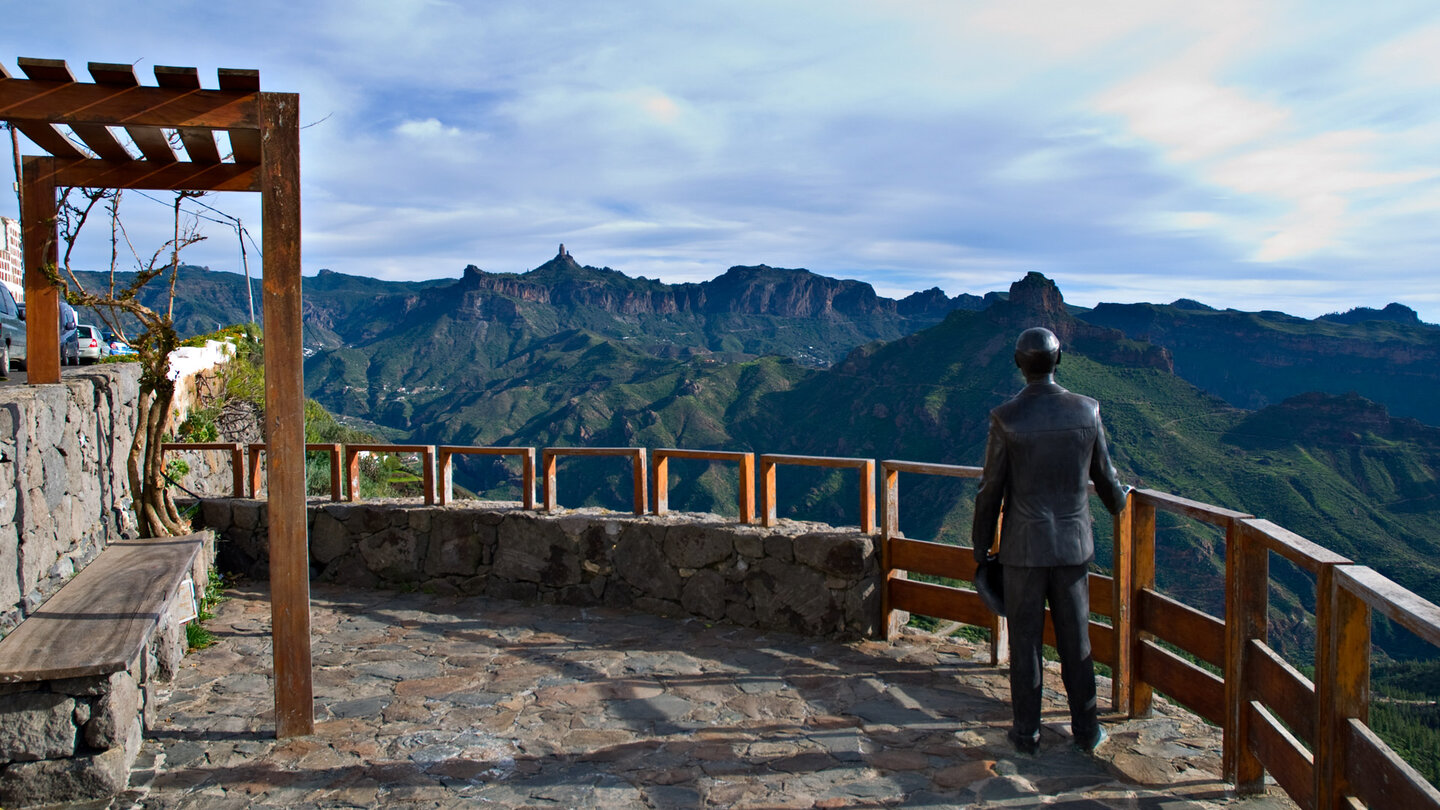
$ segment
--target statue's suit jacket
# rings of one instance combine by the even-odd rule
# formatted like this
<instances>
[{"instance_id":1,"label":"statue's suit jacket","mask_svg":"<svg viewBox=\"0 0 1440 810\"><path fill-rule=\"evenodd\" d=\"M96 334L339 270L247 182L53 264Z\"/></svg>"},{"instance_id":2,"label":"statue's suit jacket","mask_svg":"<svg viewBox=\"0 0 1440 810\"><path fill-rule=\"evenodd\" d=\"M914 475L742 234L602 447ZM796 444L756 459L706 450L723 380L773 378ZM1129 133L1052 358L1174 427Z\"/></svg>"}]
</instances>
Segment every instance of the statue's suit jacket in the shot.
<instances>
[{"instance_id":1,"label":"statue's suit jacket","mask_svg":"<svg viewBox=\"0 0 1440 810\"><path fill-rule=\"evenodd\" d=\"M1071 392L1052 382L1036 382L1028 384L1020 393L992 411L985 462L972 525L972 540L977 550L990 548L1003 504L1004 514L998 561L1003 565L1033 567L1087 564L1095 555L1086 480L1094 482L1099 497L1110 512L1116 513L1125 507L1126 493L1110 461L1097 401Z\"/></svg>"}]
</instances>

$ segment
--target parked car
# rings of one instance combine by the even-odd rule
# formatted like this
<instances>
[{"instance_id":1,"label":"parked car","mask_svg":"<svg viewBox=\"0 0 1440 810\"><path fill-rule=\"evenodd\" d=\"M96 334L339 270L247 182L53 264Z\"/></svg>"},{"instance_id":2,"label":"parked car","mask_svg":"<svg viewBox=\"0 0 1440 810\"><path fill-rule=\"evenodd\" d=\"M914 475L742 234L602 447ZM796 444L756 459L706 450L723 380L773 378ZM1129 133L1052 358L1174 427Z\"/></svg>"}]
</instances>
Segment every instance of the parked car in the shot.
<instances>
[{"instance_id":1,"label":"parked car","mask_svg":"<svg viewBox=\"0 0 1440 810\"><path fill-rule=\"evenodd\" d=\"M78 317L73 307L64 301L59 301L59 319L61 358L62 365L66 364L79 365L80 361L78 331Z\"/></svg>"},{"instance_id":2,"label":"parked car","mask_svg":"<svg viewBox=\"0 0 1440 810\"><path fill-rule=\"evenodd\" d=\"M109 330L105 330L101 338L108 347L110 356L121 356L136 355L137 351L121 338L114 332Z\"/></svg>"},{"instance_id":3,"label":"parked car","mask_svg":"<svg viewBox=\"0 0 1440 810\"><path fill-rule=\"evenodd\" d=\"M6 377L11 367L24 369L26 361L26 334L22 311L7 287L0 285L0 378Z\"/></svg>"},{"instance_id":4,"label":"parked car","mask_svg":"<svg viewBox=\"0 0 1440 810\"><path fill-rule=\"evenodd\" d=\"M77 329L78 356L81 363L94 363L98 362L109 354L109 345L101 339L101 332L95 326L87 324L78 324Z\"/></svg>"},{"instance_id":5,"label":"parked car","mask_svg":"<svg viewBox=\"0 0 1440 810\"><path fill-rule=\"evenodd\" d=\"M22 322L26 320L26 304L17 304L7 288L0 284L3 293L0 297L0 312L8 312L12 307L15 311L16 322L11 322L6 315L0 313L0 322L4 340L0 341L8 358L4 367L14 366L25 370L28 360L25 341L25 326ZM78 315L73 307L63 300L58 303L59 313L58 326L61 364L79 365Z\"/></svg>"}]
</instances>

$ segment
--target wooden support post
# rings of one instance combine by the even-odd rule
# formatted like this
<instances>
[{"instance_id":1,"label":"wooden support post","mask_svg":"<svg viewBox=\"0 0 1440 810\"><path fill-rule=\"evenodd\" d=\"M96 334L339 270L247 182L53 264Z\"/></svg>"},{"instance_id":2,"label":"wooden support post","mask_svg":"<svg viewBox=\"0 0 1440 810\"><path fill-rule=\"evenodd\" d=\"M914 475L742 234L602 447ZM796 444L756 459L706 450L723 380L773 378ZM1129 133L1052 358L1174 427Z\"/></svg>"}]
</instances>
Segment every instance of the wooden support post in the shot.
<instances>
[{"instance_id":1,"label":"wooden support post","mask_svg":"<svg viewBox=\"0 0 1440 810\"><path fill-rule=\"evenodd\" d=\"M1139 635L1134 631L1136 602L1133 538L1133 522L1140 498L1132 491L1123 510L1113 519L1112 594L1113 613L1111 619L1115 642L1115 660L1112 671L1112 711L1124 711L1129 716L1134 716L1131 699L1135 680L1135 662L1138 650L1131 642ZM1153 526L1151 544L1153 550Z\"/></svg>"},{"instance_id":2,"label":"wooden support post","mask_svg":"<svg viewBox=\"0 0 1440 810\"><path fill-rule=\"evenodd\" d=\"M654 514L659 515L665 515L668 511L668 456L657 452L654 461L653 473L654 477Z\"/></svg>"},{"instance_id":3,"label":"wooden support post","mask_svg":"<svg viewBox=\"0 0 1440 810\"><path fill-rule=\"evenodd\" d=\"M1349 717L1367 722L1370 697L1371 610L1368 604L1338 583L1334 566L1325 566L1317 579L1317 639L1316 694L1318 706L1315 748L1316 808L1338 808L1347 806L1346 796L1350 791L1346 771L1346 730Z\"/></svg>"},{"instance_id":4,"label":"wooden support post","mask_svg":"<svg viewBox=\"0 0 1440 810\"><path fill-rule=\"evenodd\" d=\"M874 461L867 458L859 469L861 479L860 484L859 507L860 512L859 519L861 532L867 534L874 534L876 530L876 478Z\"/></svg>"},{"instance_id":5,"label":"wooden support post","mask_svg":"<svg viewBox=\"0 0 1440 810\"><path fill-rule=\"evenodd\" d=\"M27 356L27 379L29 384L59 383L60 379L61 359L59 339L59 292L45 275L44 268L58 264L57 204L54 174L54 158L27 156L22 161L22 238L23 242Z\"/></svg>"},{"instance_id":6,"label":"wooden support post","mask_svg":"<svg viewBox=\"0 0 1440 810\"><path fill-rule=\"evenodd\" d=\"M745 453L739 464L739 523L748 524L755 522L755 457L753 453Z\"/></svg>"},{"instance_id":7,"label":"wooden support post","mask_svg":"<svg viewBox=\"0 0 1440 810\"><path fill-rule=\"evenodd\" d=\"M761 526L770 527L774 526L777 520L776 493L776 465L774 461L767 460L762 456L760 462L760 471L761 483L760 492Z\"/></svg>"},{"instance_id":8,"label":"wooden support post","mask_svg":"<svg viewBox=\"0 0 1440 810\"><path fill-rule=\"evenodd\" d=\"M1251 537L1245 522L1232 519L1226 523L1226 656L1224 677L1225 719L1223 726L1222 768L1225 780L1235 783L1237 794L1253 794L1263 790L1263 765L1251 749L1246 708L1251 690L1247 682L1246 654L1249 639L1268 642L1268 549L1260 539Z\"/></svg>"},{"instance_id":9,"label":"wooden support post","mask_svg":"<svg viewBox=\"0 0 1440 810\"><path fill-rule=\"evenodd\" d=\"M312 734L314 727L309 601L309 562L305 492L304 404L301 299L301 242L298 101L297 94L265 93L259 95L264 259L263 300L265 332L266 422L270 567L277 737L282 738Z\"/></svg>"}]
</instances>

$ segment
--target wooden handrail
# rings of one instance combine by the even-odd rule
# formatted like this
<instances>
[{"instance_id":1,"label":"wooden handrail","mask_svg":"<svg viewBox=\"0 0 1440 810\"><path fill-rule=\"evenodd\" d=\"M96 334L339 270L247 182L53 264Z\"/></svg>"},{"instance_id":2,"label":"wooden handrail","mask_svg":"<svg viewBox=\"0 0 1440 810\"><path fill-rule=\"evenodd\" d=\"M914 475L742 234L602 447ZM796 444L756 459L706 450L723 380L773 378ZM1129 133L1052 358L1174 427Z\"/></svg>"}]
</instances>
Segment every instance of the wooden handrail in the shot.
<instances>
[{"instance_id":1,"label":"wooden handrail","mask_svg":"<svg viewBox=\"0 0 1440 810\"><path fill-rule=\"evenodd\" d=\"M556 470L558 456L629 456L632 460L633 494L633 513L642 516L647 510L646 460L647 452L645 448L625 447L549 447L542 450L542 478L543 508L549 512L557 508Z\"/></svg>"},{"instance_id":2,"label":"wooden handrail","mask_svg":"<svg viewBox=\"0 0 1440 810\"><path fill-rule=\"evenodd\" d=\"M1317 575L1323 567L1352 563L1352 561L1289 530L1263 519L1245 518L1239 521L1246 541L1255 543L1282 556L1301 568Z\"/></svg>"},{"instance_id":3,"label":"wooden handrail","mask_svg":"<svg viewBox=\"0 0 1440 810\"><path fill-rule=\"evenodd\" d=\"M419 453L422 457L422 482L424 502L428 505L435 504L435 476L434 465L436 452L434 445L363 444L344 445L344 451L348 501L353 502L358 501L359 479L359 453L364 452L393 454L408 453Z\"/></svg>"},{"instance_id":4,"label":"wooden handrail","mask_svg":"<svg viewBox=\"0 0 1440 810\"><path fill-rule=\"evenodd\" d=\"M680 458L701 460L737 462L739 466L738 497L739 523L745 524L754 523L755 503L755 456L754 452L689 450L674 448L658 448L653 451L654 514L663 516L668 510L668 463L670 458Z\"/></svg>"},{"instance_id":5,"label":"wooden handrail","mask_svg":"<svg viewBox=\"0 0 1440 810\"><path fill-rule=\"evenodd\" d=\"M199 450L226 451L231 454L232 476L232 496L238 498L245 497L245 482L243 445L237 442L229 443L222 442L202 443L167 442L162 444L162 453L176 451Z\"/></svg>"},{"instance_id":6,"label":"wooden handrail","mask_svg":"<svg viewBox=\"0 0 1440 810\"><path fill-rule=\"evenodd\" d=\"M777 520L776 487L776 466L780 464L832 468L854 468L860 470L859 505L861 533L875 534L875 463L873 459L772 454L760 455L761 499L761 524L766 527L774 526Z\"/></svg>"},{"instance_id":7,"label":"wooden handrail","mask_svg":"<svg viewBox=\"0 0 1440 810\"><path fill-rule=\"evenodd\" d=\"M453 477L452 460L454 455L485 455L518 456L522 461L522 501L524 509L535 509L535 447L482 447L446 445L438 447L438 476L439 486L437 496L438 503L443 506L453 500Z\"/></svg>"},{"instance_id":8,"label":"wooden handrail","mask_svg":"<svg viewBox=\"0 0 1440 810\"><path fill-rule=\"evenodd\" d=\"M329 455L330 484L331 500L337 502L342 500L342 484L343 480L341 462L344 445L337 443L306 443L305 448L306 452L323 452ZM248 462L250 474L250 491L252 497L258 497L263 487L262 469L259 462L261 454L267 452L267 445L263 443L250 443L248 447Z\"/></svg>"},{"instance_id":9,"label":"wooden handrail","mask_svg":"<svg viewBox=\"0 0 1440 810\"><path fill-rule=\"evenodd\" d=\"M1137 499L1163 511L1186 516L1203 522L1222 527L1235 520L1252 517L1250 514L1236 511L1189 499L1176 495L1151 489L1134 489L1130 497Z\"/></svg>"}]
</instances>

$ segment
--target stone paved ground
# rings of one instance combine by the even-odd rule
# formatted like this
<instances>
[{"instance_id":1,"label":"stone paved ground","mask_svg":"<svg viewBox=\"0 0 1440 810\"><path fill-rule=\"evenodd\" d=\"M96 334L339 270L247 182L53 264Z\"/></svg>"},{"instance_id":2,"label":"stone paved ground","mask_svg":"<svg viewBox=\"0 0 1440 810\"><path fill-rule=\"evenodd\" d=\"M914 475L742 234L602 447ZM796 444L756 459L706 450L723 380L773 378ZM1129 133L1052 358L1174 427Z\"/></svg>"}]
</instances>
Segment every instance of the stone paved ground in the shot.
<instances>
[{"instance_id":1,"label":"stone paved ground","mask_svg":"<svg viewBox=\"0 0 1440 810\"><path fill-rule=\"evenodd\" d=\"M1113 722L1110 739L1093 759L1071 749L1058 693L1051 692L1040 757L1018 757L1004 740L1008 713L1005 671L987 666L979 649L912 635L897 643L844 644L604 609L525 605L506 601L315 587L313 616L317 731L312 737L274 741L268 598L262 586L234 591L209 625L220 643L193 656L164 695L129 791L110 804L115 808L242 808L249 807L742 808L1003 807L1126 808L1291 807L1281 796L1233 799L1217 777L1219 734L1182 712L1166 709L1147 721Z\"/></svg>"}]
</instances>

